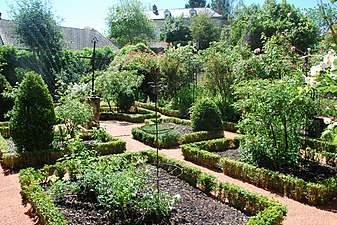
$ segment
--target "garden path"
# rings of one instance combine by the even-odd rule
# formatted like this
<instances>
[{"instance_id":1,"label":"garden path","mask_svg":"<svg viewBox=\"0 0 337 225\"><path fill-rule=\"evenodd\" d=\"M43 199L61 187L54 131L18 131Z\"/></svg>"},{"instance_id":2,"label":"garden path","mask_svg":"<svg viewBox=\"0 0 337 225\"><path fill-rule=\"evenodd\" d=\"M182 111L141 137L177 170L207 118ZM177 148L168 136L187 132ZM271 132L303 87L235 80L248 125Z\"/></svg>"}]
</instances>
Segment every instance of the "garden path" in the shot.
<instances>
[{"instance_id":1,"label":"garden path","mask_svg":"<svg viewBox=\"0 0 337 225\"><path fill-rule=\"evenodd\" d=\"M20 193L19 174L7 174L0 165L0 225L31 225L35 224L33 220L29 217L30 213L31 207L28 203L28 205L23 207Z\"/></svg>"},{"instance_id":2,"label":"garden path","mask_svg":"<svg viewBox=\"0 0 337 225\"><path fill-rule=\"evenodd\" d=\"M315 207L307 205L265 190L227 176L220 172L213 171L184 160L182 153L180 148L175 148L171 149L160 150L160 152L170 157L183 161L189 165L198 167L204 171L214 175L220 180L235 184L255 192L278 200L288 208L288 213L283 225L337 225L337 198L329 204L323 207ZM101 125L105 127L109 133L126 141L127 145L127 151L138 151L148 149L152 148L133 139L131 133L132 127L143 125L141 124L133 124L124 122L110 121L101 121ZM239 134L237 134L225 131L224 136L231 138Z\"/></svg>"}]
</instances>

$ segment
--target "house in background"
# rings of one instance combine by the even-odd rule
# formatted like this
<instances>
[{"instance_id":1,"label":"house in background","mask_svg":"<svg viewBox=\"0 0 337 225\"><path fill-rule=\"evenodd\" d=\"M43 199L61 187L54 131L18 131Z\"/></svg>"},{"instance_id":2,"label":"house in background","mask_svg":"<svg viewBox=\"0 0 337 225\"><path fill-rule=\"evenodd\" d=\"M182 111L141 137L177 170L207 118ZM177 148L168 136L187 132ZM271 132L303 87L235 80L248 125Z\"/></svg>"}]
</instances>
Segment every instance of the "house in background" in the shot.
<instances>
[{"instance_id":1,"label":"house in background","mask_svg":"<svg viewBox=\"0 0 337 225\"><path fill-rule=\"evenodd\" d=\"M82 29L78 28L66 27L60 27L63 34L64 48L72 50L81 50L85 48L93 48L93 44L92 41L95 36L98 40L96 47L101 48L107 46L111 47L114 50L119 50L111 41L106 38L100 33L97 30L88 28ZM5 45L9 45L14 46L20 49L27 49L29 48L22 43L21 44L15 34L13 33L13 29L15 25L15 21L1 19L1 12L0 15L0 46Z\"/></svg>"},{"instance_id":2,"label":"house in background","mask_svg":"<svg viewBox=\"0 0 337 225\"><path fill-rule=\"evenodd\" d=\"M217 13L211 9L206 7L204 8L189 8L167 9L160 9L158 10L156 5L154 5L152 11L145 11L145 13L148 17L150 20L154 21L156 26L155 33L156 39L158 39L159 34L162 26L163 26L166 17L171 16L175 18L180 17L185 18L188 24L190 18L195 15L202 13L208 14L212 19L213 20L215 25L221 27L228 22L218 13Z\"/></svg>"}]
</instances>

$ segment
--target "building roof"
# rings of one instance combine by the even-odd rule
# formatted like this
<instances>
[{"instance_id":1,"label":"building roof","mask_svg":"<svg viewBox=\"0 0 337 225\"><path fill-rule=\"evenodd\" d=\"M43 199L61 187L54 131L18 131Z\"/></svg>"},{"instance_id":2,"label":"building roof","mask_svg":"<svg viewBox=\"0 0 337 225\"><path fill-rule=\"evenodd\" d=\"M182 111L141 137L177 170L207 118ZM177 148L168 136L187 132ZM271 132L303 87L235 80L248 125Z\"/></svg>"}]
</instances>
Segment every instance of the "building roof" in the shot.
<instances>
[{"instance_id":1,"label":"building roof","mask_svg":"<svg viewBox=\"0 0 337 225\"><path fill-rule=\"evenodd\" d=\"M157 15L152 11L145 11L145 14L152 20L165 20L166 16L164 15L168 12L169 12L171 16L176 18L181 16L184 18L190 18L191 16L190 12L194 9L198 15L200 13L205 13L214 18L222 18L222 16L218 13L209 8L205 7L206 8L187 8L167 9L159 9Z\"/></svg>"},{"instance_id":2,"label":"building roof","mask_svg":"<svg viewBox=\"0 0 337 225\"><path fill-rule=\"evenodd\" d=\"M95 36L98 40L96 47L99 48L106 46L111 46L115 51L119 49L110 41L101 34L97 30L88 28L82 29L78 28L66 27L60 27L63 34L64 47L68 49L76 50L80 50L84 48L92 48L93 46L92 40ZM10 45L15 46L22 49L26 49L29 48L22 43L21 44L13 31L14 25L15 25L14 21L8 20L0 19L0 45Z\"/></svg>"}]
</instances>

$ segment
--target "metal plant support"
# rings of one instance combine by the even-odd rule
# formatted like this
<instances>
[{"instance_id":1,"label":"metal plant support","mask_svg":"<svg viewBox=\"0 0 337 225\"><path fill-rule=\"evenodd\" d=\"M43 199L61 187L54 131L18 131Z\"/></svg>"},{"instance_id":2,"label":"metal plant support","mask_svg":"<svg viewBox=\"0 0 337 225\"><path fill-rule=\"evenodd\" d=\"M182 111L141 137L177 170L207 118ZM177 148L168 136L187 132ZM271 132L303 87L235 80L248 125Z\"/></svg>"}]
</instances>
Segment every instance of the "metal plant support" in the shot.
<instances>
[{"instance_id":1,"label":"metal plant support","mask_svg":"<svg viewBox=\"0 0 337 225\"><path fill-rule=\"evenodd\" d=\"M164 128L164 126L159 129L158 112L158 97L159 93L160 85L158 82L159 68L156 68L151 70L151 74L152 76L153 82L149 82L149 84L152 89L153 93L155 97L154 99L155 101L155 125L154 123L155 128L153 131L151 128L152 124L142 126L141 128L144 132L155 135L156 145L156 179L155 177L158 192L159 194L160 188L160 181L161 179L159 173L159 149L160 151L159 136L160 134L164 134L170 132L175 127L167 125ZM178 176L180 176L183 172L181 168L174 165L169 166L176 167L173 171L178 170L180 171ZM167 179L169 178L164 178Z\"/></svg>"}]
</instances>

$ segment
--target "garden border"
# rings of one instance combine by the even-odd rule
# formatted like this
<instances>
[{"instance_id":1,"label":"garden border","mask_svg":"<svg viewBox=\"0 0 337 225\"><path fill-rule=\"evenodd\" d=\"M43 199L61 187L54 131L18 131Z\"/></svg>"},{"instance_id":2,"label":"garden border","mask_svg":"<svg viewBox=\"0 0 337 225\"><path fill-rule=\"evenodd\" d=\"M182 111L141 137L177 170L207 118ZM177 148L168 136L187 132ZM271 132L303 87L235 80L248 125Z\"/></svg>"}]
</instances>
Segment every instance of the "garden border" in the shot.
<instances>
[{"instance_id":1,"label":"garden border","mask_svg":"<svg viewBox=\"0 0 337 225\"><path fill-rule=\"evenodd\" d=\"M337 195L337 176L317 183L307 182L302 179L297 178L287 175L262 168L259 168L244 162L239 162L226 158L221 158L220 162L222 166L223 173L229 176L242 181L247 182L267 190L271 190L300 202L308 203L310 205L323 205ZM203 143L196 143L182 146L183 154L186 159L203 165L213 170L219 162L219 156L207 150L212 147L211 141ZM217 144L224 143L221 149L225 150L228 145L226 142L220 139L213 140L213 146L215 142L220 142Z\"/></svg>"},{"instance_id":2,"label":"garden border","mask_svg":"<svg viewBox=\"0 0 337 225\"><path fill-rule=\"evenodd\" d=\"M168 170L172 167L173 169L177 166L183 169L184 172L181 178L194 187L199 189L206 193L231 206L252 215L247 224L250 225L255 225L266 224L264 225L281 224L287 213L287 208L274 199L270 199L267 197L249 191L236 185L218 181L215 176L202 172L199 168L188 166L184 163L174 159L171 159L159 153L160 162L164 162L160 164L163 169ZM31 204L39 216L40 220L43 224L54 225L64 225L68 224L64 217L54 204L53 200L45 194L42 188L39 184L42 180L43 176L41 172L31 168L20 170L20 177L21 193ZM126 153L116 156L119 157L127 157L131 155L142 155L148 158L149 163L155 163L157 155L155 151L150 150L134 153Z\"/></svg>"}]
</instances>

